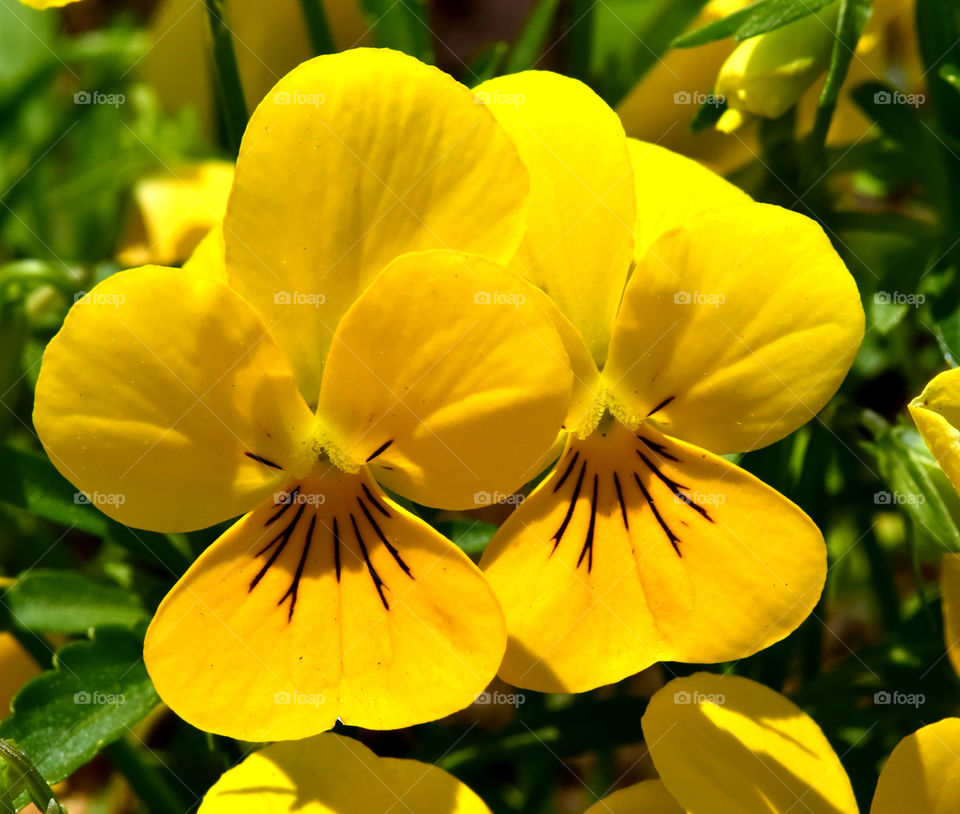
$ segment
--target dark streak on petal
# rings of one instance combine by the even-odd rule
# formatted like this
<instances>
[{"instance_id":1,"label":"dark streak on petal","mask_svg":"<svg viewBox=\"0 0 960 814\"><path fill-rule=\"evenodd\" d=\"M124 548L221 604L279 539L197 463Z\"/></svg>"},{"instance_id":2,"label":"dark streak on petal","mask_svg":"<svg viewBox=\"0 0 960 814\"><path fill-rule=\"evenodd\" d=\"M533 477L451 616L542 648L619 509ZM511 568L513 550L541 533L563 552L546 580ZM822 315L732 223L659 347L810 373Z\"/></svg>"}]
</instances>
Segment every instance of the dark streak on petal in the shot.
<instances>
[{"instance_id":1,"label":"dark streak on petal","mask_svg":"<svg viewBox=\"0 0 960 814\"><path fill-rule=\"evenodd\" d=\"M559 480L554 486L553 491L555 493L561 488L569 476L575 465L579 456L579 451L576 451L574 455L570 461L568 466Z\"/></svg>"},{"instance_id":2,"label":"dark streak on petal","mask_svg":"<svg viewBox=\"0 0 960 814\"><path fill-rule=\"evenodd\" d=\"M398 565L408 577L413 578L411 571L397 550L387 538L379 525L367 507L362 498L358 496L357 501L361 509L377 535L381 541L390 553Z\"/></svg>"},{"instance_id":3,"label":"dark streak on petal","mask_svg":"<svg viewBox=\"0 0 960 814\"><path fill-rule=\"evenodd\" d=\"M681 490L688 488L666 476L641 452L638 449L636 452L644 463L656 476L660 480L665 484L677 500L684 503L711 523L715 522L708 512L702 507L695 503L685 494Z\"/></svg>"},{"instance_id":4,"label":"dark streak on petal","mask_svg":"<svg viewBox=\"0 0 960 814\"><path fill-rule=\"evenodd\" d=\"M278 603L279 607L288 597L290 600L288 615L288 623L292 620L297 600L299 586L305 567L311 544L316 521L316 513L314 513L310 521L306 534L305 542L303 547L296 571L290 586L287 591Z\"/></svg>"},{"instance_id":5,"label":"dark streak on petal","mask_svg":"<svg viewBox=\"0 0 960 814\"><path fill-rule=\"evenodd\" d=\"M621 512L623 522L625 530L629 531L629 526L628 517L623 496L621 484L617 473L613 472L613 477L617 496Z\"/></svg>"},{"instance_id":6,"label":"dark streak on petal","mask_svg":"<svg viewBox=\"0 0 960 814\"><path fill-rule=\"evenodd\" d=\"M652 497L649 492L643 484L637 473L633 473L634 478L642 493L646 501L652 510L655 517L678 556L682 557L678 544L680 540L672 531L661 515Z\"/></svg>"},{"instance_id":7,"label":"dark streak on petal","mask_svg":"<svg viewBox=\"0 0 960 814\"><path fill-rule=\"evenodd\" d=\"M292 491L287 493L286 498L282 505L281 509L268 519L264 525L269 526L285 513L290 506L297 502L300 491L300 485L297 485Z\"/></svg>"},{"instance_id":8,"label":"dark streak on petal","mask_svg":"<svg viewBox=\"0 0 960 814\"><path fill-rule=\"evenodd\" d=\"M382 515L387 518L391 517L390 513L375 497L365 483L362 483L361 486L364 493L367 498Z\"/></svg>"},{"instance_id":9,"label":"dark streak on petal","mask_svg":"<svg viewBox=\"0 0 960 814\"><path fill-rule=\"evenodd\" d=\"M584 480L587 461L584 460L579 473L575 488L571 497L566 515L561 525L553 537L554 543L553 550L555 552L565 532L574 512L581 488Z\"/></svg>"},{"instance_id":10,"label":"dark streak on petal","mask_svg":"<svg viewBox=\"0 0 960 814\"><path fill-rule=\"evenodd\" d=\"M675 399L675 395L671 395L662 401L651 410L648 412L647 417L651 416L663 409Z\"/></svg>"},{"instance_id":11,"label":"dark streak on petal","mask_svg":"<svg viewBox=\"0 0 960 814\"><path fill-rule=\"evenodd\" d=\"M268 467L283 471L282 470L283 468L279 465L263 457L250 452L245 452L244 454L251 459Z\"/></svg>"},{"instance_id":12,"label":"dark streak on petal","mask_svg":"<svg viewBox=\"0 0 960 814\"><path fill-rule=\"evenodd\" d=\"M248 592L252 591L267 572L273 565L282 552L289 541L306 507L301 503L295 515L286 528L270 541L267 545L257 552L256 557L260 556L276 545L276 547L267 561L259 572L252 581L248 589Z\"/></svg>"},{"instance_id":13,"label":"dark streak on petal","mask_svg":"<svg viewBox=\"0 0 960 814\"><path fill-rule=\"evenodd\" d=\"M361 549L362 556L364 560L371 578L379 595L381 601L385 609L389 611L390 607L383 590L384 584L369 558L369 554L365 543L360 532L354 515L350 513L350 520L352 524L354 532Z\"/></svg>"},{"instance_id":14,"label":"dark streak on petal","mask_svg":"<svg viewBox=\"0 0 960 814\"><path fill-rule=\"evenodd\" d=\"M365 462L368 463L375 459L390 447L394 441L394 439L391 439L385 442L366 458Z\"/></svg>"},{"instance_id":15,"label":"dark streak on petal","mask_svg":"<svg viewBox=\"0 0 960 814\"><path fill-rule=\"evenodd\" d=\"M577 562L578 568L586 555L587 557L587 569L589 573L592 569L593 555L593 546L595 530L598 496L598 474L594 473L593 488L591 503L591 513L585 542Z\"/></svg>"}]
</instances>

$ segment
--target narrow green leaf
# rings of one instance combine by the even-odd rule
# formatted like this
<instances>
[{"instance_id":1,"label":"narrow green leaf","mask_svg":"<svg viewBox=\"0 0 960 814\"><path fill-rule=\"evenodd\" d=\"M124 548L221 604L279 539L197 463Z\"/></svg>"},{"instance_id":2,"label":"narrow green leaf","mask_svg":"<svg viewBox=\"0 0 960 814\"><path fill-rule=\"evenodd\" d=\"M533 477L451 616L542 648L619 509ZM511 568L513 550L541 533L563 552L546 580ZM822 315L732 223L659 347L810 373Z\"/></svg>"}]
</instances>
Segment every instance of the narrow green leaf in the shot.
<instances>
[{"instance_id":1,"label":"narrow green leaf","mask_svg":"<svg viewBox=\"0 0 960 814\"><path fill-rule=\"evenodd\" d=\"M159 701L142 661L142 636L125 629L108 627L96 630L90 639L65 645L57 654L57 666L27 683L16 695L12 704L13 713L0 724L0 737L15 741L17 745L33 762L48 783L58 782L95 757L103 747L119 738L144 717Z\"/></svg>"},{"instance_id":2,"label":"narrow green leaf","mask_svg":"<svg viewBox=\"0 0 960 814\"><path fill-rule=\"evenodd\" d=\"M542 53L544 45L554 23L555 17L560 4L559 0L539 0L530 12L520 32L507 55L503 68L503 73L508 74L530 69L535 66Z\"/></svg>"},{"instance_id":3,"label":"narrow green leaf","mask_svg":"<svg viewBox=\"0 0 960 814\"><path fill-rule=\"evenodd\" d=\"M236 57L233 35L225 19L224 0L204 0L207 13L212 49L217 95L220 103L229 143L234 155L238 154L242 136L248 120L248 112Z\"/></svg>"},{"instance_id":4,"label":"narrow green leaf","mask_svg":"<svg viewBox=\"0 0 960 814\"><path fill-rule=\"evenodd\" d=\"M336 51L336 47L326 14L321 0L300 0L301 10L310 40L314 55L330 54Z\"/></svg>"},{"instance_id":5,"label":"narrow green leaf","mask_svg":"<svg viewBox=\"0 0 960 814\"><path fill-rule=\"evenodd\" d=\"M91 628L109 625L131 628L147 619L148 614L135 594L114 584L93 579L79 572L35 569L24 574L5 592L5 600L17 625L33 632L71 634L87 632Z\"/></svg>"},{"instance_id":6,"label":"narrow green leaf","mask_svg":"<svg viewBox=\"0 0 960 814\"><path fill-rule=\"evenodd\" d=\"M727 108L726 101L720 99L712 94L710 94L698 109L690 125L691 132L696 133L714 126L719 120Z\"/></svg>"},{"instance_id":7,"label":"narrow green leaf","mask_svg":"<svg viewBox=\"0 0 960 814\"><path fill-rule=\"evenodd\" d=\"M942 65L939 71L939 76L956 89L960 91L960 67L952 63Z\"/></svg>"},{"instance_id":8,"label":"narrow green leaf","mask_svg":"<svg viewBox=\"0 0 960 814\"><path fill-rule=\"evenodd\" d=\"M497 41L488 44L480 50L469 66L470 75L465 82L471 86L479 84L498 75L500 66L509 49L509 45L503 41Z\"/></svg>"},{"instance_id":9,"label":"narrow green leaf","mask_svg":"<svg viewBox=\"0 0 960 814\"><path fill-rule=\"evenodd\" d=\"M495 524L484 521L465 518L459 518L454 520L439 522L436 526L438 530L470 556L479 556L483 552L498 528Z\"/></svg>"},{"instance_id":10,"label":"narrow green leaf","mask_svg":"<svg viewBox=\"0 0 960 814\"><path fill-rule=\"evenodd\" d=\"M673 46L679 48L688 48L695 47L732 36L737 42L775 30L816 12L835 0L762 0L681 36L674 41Z\"/></svg>"},{"instance_id":11,"label":"narrow green leaf","mask_svg":"<svg viewBox=\"0 0 960 814\"><path fill-rule=\"evenodd\" d=\"M433 37L429 22L429 10L426 0L361 0L361 6L365 14L375 42L379 46L392 48L413 56L428 64L433 64L435 60Z\"/></svg>"}]
</instances>

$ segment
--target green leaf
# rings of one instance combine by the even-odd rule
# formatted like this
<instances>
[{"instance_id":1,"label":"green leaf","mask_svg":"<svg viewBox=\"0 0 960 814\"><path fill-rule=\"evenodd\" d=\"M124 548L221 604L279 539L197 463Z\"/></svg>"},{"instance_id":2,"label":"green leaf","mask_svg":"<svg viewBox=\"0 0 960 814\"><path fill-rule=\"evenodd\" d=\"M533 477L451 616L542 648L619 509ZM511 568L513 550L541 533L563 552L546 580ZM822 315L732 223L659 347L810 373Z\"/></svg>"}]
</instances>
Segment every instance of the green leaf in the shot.
<instances>
[{"instance_id":1,"label":"green leaf","mask_svg":"<svg viewBox=\"0 0 960 814\"><path fill-rule=\"evenodd\" d=\"M459 518L454 520L442 521L436 524L437 530L453 542L470 556L479 556L483 552L498 528L495 524L484 521L465 518Z\"/></svg>"},{"instance_id":2,"label":"green leaf","mask_svg":"<svg viewBox=\"0 0 960 814\"><path fill-rule=\"evenodd\" d=\"M109 625L131 628L148 619L148 614L135 594L114 584L93 579L79 572L37 569L24 573L5 593L5 600L17 625L33 632L70 634L84 633L92 628Z\"/></svg>"},{"instance_id":3,"label":"green leaf","mask_svg":"<svg viewBox=\"0 0 960 814\"><path fill-rule=\"evenodd\" d=\"M688 48L695 47L732 36L737 42L775 30L805 17L838 0L762 0L686 34L675 40L672 46L680 48Z\"/></svg>"},{"instance_id":4,"label":"green leaf","mask_svg":"<svg viewBox=\"0 0 960 814\"><path fill-rule=\"evenodd\" d=\"M939 76L956 89L960 91L960 67L952 63L942 65L939 71Z\"/></svg>"},{"instance_id":5,"label":"green leaf","mask_svg":"<svg viewBox=\"0 0 960 814\"><path fill-rule=\"evenodd\" d=\"M368 24L377 45L395 49L413 56L428 64L433 64L435 60L432 35L429 23L429 12L426 0L361 0L360 4L367 18Z\"/></svg>"},{"instance_id":6,"label":"green leaf","mask_svg":"<svg viewBox=\"0 0 960 814\"><path fill-rule=\"evenodd\" d=\"M540 57L548 35L553 25L556 13L560 4L558 0L539 0L530 12L508 54L503 67L503 74L519 72L534 67Z\"/></svg>"},{"instance_id":7,"label":"green leaf","mask_svg":"<svg viewBox=\"0 0 960 814\"><path fill-rule=\"evenodd\" d=\"M495 41L483 47L471 62L468 70L470 75L465 83L471 86L479 84L498 75L500 66L508 51L509 47L505 41Z\"/></svg>"},{"instance_id":8,"label":"green leaf","mask_svg":"<svg viewBox=\"0 0 960 814\"><path fill-rule=\"evenodd\" d=\"M57 653L55 669L46 671L26 684L13 699L11 715L0 724L0 737L12 740L26 754L49 783L59 782L97 755L103 747L119 738L151 711L159 701L142 661L142 636L126 629L106 627L95 630L90 639L67 644Z\"/></svg>"},{"instance_id":9,"label":"green leaf","mask_svg":"<svg viewBox=\"0 0 960 814\"><path fill-rule=\"evenodd\" d=\"M696 133L714 126L719 120L727 108L726 101L717 97L710 93L704 102L700 105L690 125L691 132Z\"/></svg>"},{"instance_id":10,"label":"green leaf","mask_svg":"<svg viewBox=\"0 0 960 814\"><path fill-rule=\"evenodd\" d=\"M136 531L107 517L92 505L88 498L58 473L44 455L11 447L0 447L0 501L25 509L38 516L96 536L106 538L140 555L146 554L166 567L173 577L179 576L191 560L189 554L178 549L166 535L144 531Z\"/></svg>"}]
</instances>

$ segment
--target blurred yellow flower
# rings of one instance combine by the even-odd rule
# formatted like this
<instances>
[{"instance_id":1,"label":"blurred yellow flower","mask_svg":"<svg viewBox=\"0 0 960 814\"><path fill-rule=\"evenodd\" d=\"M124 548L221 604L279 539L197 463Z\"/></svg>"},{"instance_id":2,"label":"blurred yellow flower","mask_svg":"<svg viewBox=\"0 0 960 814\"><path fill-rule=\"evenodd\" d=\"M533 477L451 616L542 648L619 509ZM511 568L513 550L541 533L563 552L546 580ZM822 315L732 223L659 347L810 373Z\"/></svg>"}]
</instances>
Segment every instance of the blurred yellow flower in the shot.
<instances>
[{"instance_id":1,"label":"blurred yellow flower","mask_svg":"<svg viewBox=\"0 0 960 814\"><path fill-rule=\"evenodd\" d=\"M577 381L559 460L548 476L499 529L480 563L505 609L511 641L499 675L509 683L548 692L581 691L620 680L659 660L710 662L745 657L783 638L805 619L821 594L827 559L822 537L810 519L789 501L719 455L770 445L811 419L835 392L857 353L865 323L856 285L818 224L794 212L759 203L698 164L659 147L627 139L614 112L581 82L543 71L496 78L476 89L512 136L531 174L531 206L527 236L512 266L552 297L562 313L561 328Z\"/></svg>"}]
</instances>

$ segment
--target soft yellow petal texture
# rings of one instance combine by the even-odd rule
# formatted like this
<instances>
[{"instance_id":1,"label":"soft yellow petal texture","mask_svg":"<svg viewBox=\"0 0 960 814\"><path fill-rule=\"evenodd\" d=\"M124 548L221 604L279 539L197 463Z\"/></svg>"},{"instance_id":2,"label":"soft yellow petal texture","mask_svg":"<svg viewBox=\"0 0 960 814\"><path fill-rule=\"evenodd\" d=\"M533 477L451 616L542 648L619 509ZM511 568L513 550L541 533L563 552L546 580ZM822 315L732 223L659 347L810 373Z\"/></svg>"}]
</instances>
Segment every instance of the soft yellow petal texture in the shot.
<instances>
[{"instance_id":1,"label":"soft yellow petal texture","mask_svg":"<svg viewBox=\"0 0 960 814\"><path fill-rule=\"evenodd\" d=\"M505 610L510 640L500 676L511 684L547 692L579 692L620 680L658 661L717 662L744 657L783 639L809 615L821 593L826 571L824 540L811 520L790 502L746 472L716 456L643 427L636 436L612 420L585 441L571 440L556 469L505 522L486 549L480 564Z\"/></svg>"},{"instance_id":2,"label":"soft yellow petal texture","mask_svg":"<svg viewBox=\"0 0 960 814\"><path fill-rule=\"evenodd\" d=\"M338 320L361 291L392 259L405 252L438 249L472 252L506 263L519 246L526 215L528 176L512 143L485 106L476 104L470 91L437 69L395 51L362 49L308 61L282 79L253 114L244 137L224 227L229 282L270 322L272 331L293 361L301 391L312 404L319 391L323 361Z\"/></svg>"},{"instance_id":3,"label":"soft yellow petal texture","mask_svg":"<svg viewBox=\"0 0 960 814\"><path fill-rule=\"evenodd\" d=\"M307 441L313 430L313 417L298 392L288 365L264 324L237 295L216 280L196 277L176 269L145 267L115 274L91 290L74 305L45 351L36 390L34 422L41 441L57 469L106 514L132 526L161 531L185 531L204 527L245 512L294 473L309 468Z\"/></svg>"},{"instance_id":4,"label":"soft yellow petal texture","mask_svg":"<svg viewBox=\"0 0 960 814\"><path fill-rule=\"evenodd\" d=\"M637 261L664 232L682 225L694 215L720 206L751 202L750 196L717 174L695 161L663 147L631 138L627 142L634 173L636 197L635 256Z\"/></svg>"},{"instance_id":5,"label":"soft yellow petal texture","mask_svg":"<svg viewBox=\"0 0 960 814\"><path fill-rule=\"evenodd\" d=\"M925 814L954 814L960 810L960 718L947 718L922 728L901 740L889 757L881 772L869 814L903 814L907 812L921 812Z\"/></svg>"},{"instance_id":6,"label":"soft yellow petal texture","mask_svg":"<svg viewBox=\"0 0 960 814\"><path fill-rule=\"evenodd\" d=\"M654 695L642 719L644 738L663 783L686 812L697 814L857 814L858 810L848 777L835 752L816 723L792 702L770 688L742 677L700 673L671 681Z\"/></svg>"},{"instance_id":7,"label":"soft yellow petal texture","mask_svg":"<svg viewBox=\"0 0 960 814\"><path fill-rule=\"evenodd\" d=\"M318 415L336 445L335 460L349 470L369 460L382 484L419 503L458 510L488 504L495 492L510 493L540 473L547 462L541 460L557 436L569 408L572 380L566 353L549 314L541 308L534 287L518 276L480 257L441 251L403 255L388 267L349 310L338 327L323 376Z\"/></svg>"},{"instance_id":8,"label":"soft yellow petal texture","mask_svg":"<svg viewBox=\"0 0 960 814\"><path fill-rule=\"evenodd\" d=\"M922 393L909 404L909 411L924 441L955 488L960 492L960 415L960 369L952 369L940 373L927 384Z\"/></svg>"},{"instance_id":9,"label":"soft yellow petal texture","mask_svg":"<svg viewBox=\"0 0 960 814\"><path fill-rule=\"evenodd\" d=\"M301 742L273 744L253 753L223 775L205 795L197 814L377 814L413 812L417 814L490 814L489 809L468 787L438 767L408 759L380 758L358 741L327 732Z\"/></svg>"},{"instance_id":10,"label":"soft yellow petal texture","mask_svg":"<svg viewBox=\"0 0 960 814\"><path fill-rule=\"evenodd\" d=\"M178 715L201 729L249 741L298 739L329 729L339 717L345 724L377 729L400 728L440 718L468 706L493 678L504 651L506 633L502 613L484 577L464 553L434 530L386 498L365 471L351 476L323 463L305 479L291 482L235 525L207 549L163 601L146 635L145 664L160 696Z\"/></svg>"},{"instance_id":11,"label":"soft yellow petal texture","mask_svg":"<svg viewBox=\"0 0 960 814\"><path fill-rule=\"evenodd\" d=\"M942 560L940 580L942 608L944 623L945 644L948 656L955 671L960 677L960 554L945 554Z\"/></svg>"},{"instance_id":12,"label":"soft yellow petal texture","mask_svg":"<svg viewBox=\"0 0 960 814\"><path fill-rule=\"evenodd\" d=\"M219 280L223 283L227 283L224 255L224 245L222 224L217 224L209 230L207 234L200 242L183 266L183 271L194 275L211 277Z\"/></svg>"},{"instance_id":13,"label":"soft yellow petal texture","mask_svg":"<svg viewBox=\"0 0 960 814\"><path fill-rule=\"evenodd\" d=\"M166 174L151 176L138 182L134 189L137 220L117 258L125 265L132 266L149 264L174 265L186 260L208 232L223 220L233 175L233 164L223 161L206 161L193 166L184 167Z\"/></svg>"},{"instance_id":14,"label":"soft yellow petal texture","mask_svg":"<svg viewBox=\"0 0 960 814\"><path fill-rule=\"evenodd\" d=\"M33 8L42 10L45 9L65 6L74 2L78 2L78 0L21 0L22 3Z\"/></svg>"},{"instance_id":15,"label":"soft yellow petal texture","mask_svg":"<svg viewBox=\"0 0 960 814\"><path fill-rule=\"evenodd\" d=\"M155 14L150 26L151 44L141 66L142 75L170 110L192 105L197 110L206 130L212 134L215 129L217 101L215 97L207 40L208 22L204 4L195 0L163 0ZM233 34L235 51L245 96L249 107L254 107L281 76L313 55L299 0L275 0L267 6L260 0L225 0L226 21ZM366 43L368 31L358 0L322 0L337 47L344 49Z\"/></svg>"},{"instance_id":16,"label":"soft yellow petal texture","mask_svg":"<svg viewBox=\"0 0 960 814\"><path fill-rule=\"evenodd\" d=\"M604 378L614 397L613 409L630 426L650 417L666 432L721 454L768 446L811 419L834 394L854 359L863 335L864 317L856 284L819 225L802 215L771 205L751 203L718 208L690 218L685 225L663 235L641 259L628 284L613 335Z\"/></svg>"},{"instance_id":17,"label":"soft yellow petal texture","mask_svg":"<svg viewBox=\"0 0 960 814\"><path fill-rule=\"evenodd\" d=\"M552 297L585 341L598 366L602 364L608 345L610 328L621 297L632 254L634 211L633 177L622 125L614 112L591 90L580 81L549 72L533 71L495 78L474 88L478 100L491 109L515 141L531 174L530 227L513 266Z\"/></svg>"},{"instance_id":18,"label":"soft yellow petal texture","mask_svg":"<svg viewBox=\"0 0 960 814\"><path fill-rule=\"evenodd\" d=\"M588 808L584 814L684 814L684 811L678 804L660 780L648 780L612 793Z\"/></svg>"}]
</instances>

